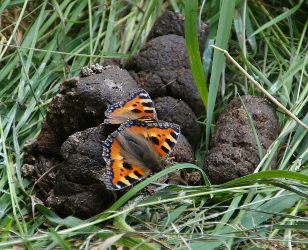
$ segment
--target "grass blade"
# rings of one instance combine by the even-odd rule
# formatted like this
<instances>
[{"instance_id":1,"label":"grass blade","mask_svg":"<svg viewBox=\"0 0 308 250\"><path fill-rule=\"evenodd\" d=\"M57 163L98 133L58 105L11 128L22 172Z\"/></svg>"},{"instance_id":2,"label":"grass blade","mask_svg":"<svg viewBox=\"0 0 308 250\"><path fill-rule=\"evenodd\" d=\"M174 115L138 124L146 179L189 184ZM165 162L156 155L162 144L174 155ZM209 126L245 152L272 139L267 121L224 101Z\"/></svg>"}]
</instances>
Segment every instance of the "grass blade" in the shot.
<instances>
[{"instance_id":1,"label":"grass blade","mask_svg":"<svg viewBox=\"0 0 308 250\"><path fill-rule=\"evenodd\" d=\"M239 97L244 109L248 120L253 133L254 137L256 141L257 146L259 154L260 161L262 160L263 156L262 148L258 135L257 131L254 125L253 121L245 104L240 96Z\"/></svg>"},{"instance_id":2,"label":"grass blade","mask_svg":"<svg viewBox=\"0 0 308 250\"><path fill-rule=\"evenodd\" d=\"M61 249L71 250L70 245L69 243L64 240L63 239L54 229L50 228L49 227L49 231L52 239L53 238L54 239L54 243L51 244L55 244L58 245L62 248ZM54 247L56 246L54 245L53 245Z\"/></svg>"},{"instance_id":3,"label":"grass blade","mask_svg":"<svg viewBox=\"0 0 308 250\"><path fill-rule=\"evenodd\" d=\"M249 37L249 38L254 36L262 31L286 18L294 13L299 9L302 4L304 0L300 0L300 2L295 6L291 9L278 16L272 20L268 22L264 25L258 29L252 34Z\"/></svg>"},{"instance_id":4,"label":"grass blade","mask_svg":"<svg viewBox=\"0 0 308 250\"><path fill-rule=\"evenodd\" d=\"M197 87L205 107L207 107L208 97L208 91L205 77L200 56L200 53L198 41L198 30L197 19L198 1L196 0L185 1L185 37L190 63L192 73Z\"/></svg>"},{"instance_id":5,"label":"grass blade","mask_svg":"<svg viewBox=\"0 0 308 250\"><path fill-rule=\"evenodd\" d=\"M206 133L206 151L209 147L210 131L211 125L213 121L213 113L215 105L218 89L219 84L222 70L225 60L224 56L217 51L214 51L214 55L213 60L211 75L210 79L209 96L207 107ZM220 16L217 33L215 45L222 48L227 48L229 37L231 30L231 26L233 18L233 15L235 7L235 0L221 0L221 7Z\"/></svg>"}]
</instances>

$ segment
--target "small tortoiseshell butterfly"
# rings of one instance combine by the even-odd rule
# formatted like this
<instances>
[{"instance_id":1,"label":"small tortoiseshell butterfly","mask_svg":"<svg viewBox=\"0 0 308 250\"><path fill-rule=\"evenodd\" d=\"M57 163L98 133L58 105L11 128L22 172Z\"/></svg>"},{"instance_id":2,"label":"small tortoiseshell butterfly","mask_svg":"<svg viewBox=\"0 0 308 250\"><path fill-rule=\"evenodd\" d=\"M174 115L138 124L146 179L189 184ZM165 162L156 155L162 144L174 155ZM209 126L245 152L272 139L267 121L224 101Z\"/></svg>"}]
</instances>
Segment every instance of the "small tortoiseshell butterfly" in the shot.
<instances>
[{"instance_id":1,"label":"small tortoiseshell butterfly","mask_svg":"<svg viewBox=\"0 0 308 250\"><path fill-rule=\"evenodd\" d=\"M130 119L136 119L145 121L149 122L153 122L157 121L157 117L153 102L146 91L142 89L138 89L137 91L133 92L131 96L127 100L119 102L114 105L111 105L105 113L106 118L104 121L105 124L119 124L124 122Z\"/></svg>"},{"instance_id":2,"label":"small tortoiseshell butterfly","mask_svg":"<svg viewBox=\"0 0 308 250\"><path fill-rule=\"evenodd\" d=\"M140 89L135 92L127 99L109 107L105 114L108 119L105 120L105 123L117 124L126 121L103 142L103 156L106 162L106 170L104 174L103 179L107 189L112 190L118 190L129 186L144 178L152 172L158 172L163 169L162 164L177 142L180 134L180 125L164 122L157 122L155 109L152 101L146 91Z\"/></svg>"}]
</instances>

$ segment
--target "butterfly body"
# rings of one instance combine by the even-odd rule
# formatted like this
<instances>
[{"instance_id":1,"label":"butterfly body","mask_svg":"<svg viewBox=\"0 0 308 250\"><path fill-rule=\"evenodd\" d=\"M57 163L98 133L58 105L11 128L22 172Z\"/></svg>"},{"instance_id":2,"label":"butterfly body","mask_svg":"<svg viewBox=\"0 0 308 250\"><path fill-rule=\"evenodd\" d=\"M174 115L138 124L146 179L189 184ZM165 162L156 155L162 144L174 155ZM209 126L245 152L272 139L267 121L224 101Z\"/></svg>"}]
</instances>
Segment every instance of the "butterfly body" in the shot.
<instances>
[{"instance_id":1,"label":"butterfly body","mask_svg":"<svg viewBox=\"0 0 308 250\"><path fill-rule=\"evenodd\" d=\"M163 169L162 164L165 159L174 147L180 134L180 129L179 125L165 122L156 122L156 114L153 103L147 93L143 90L138 90L127 100L111 106L106 112L107 122L115 124L120 122L121 120L125 120L116 131L109 135L107 139L103 142L103 156L106 162L106 170L103 179L107 189L116 190L124 188L131 185L144 178L152 172L158 172ZM152 116L144 116L145 112Z\"/></svg>"}]
</instances>

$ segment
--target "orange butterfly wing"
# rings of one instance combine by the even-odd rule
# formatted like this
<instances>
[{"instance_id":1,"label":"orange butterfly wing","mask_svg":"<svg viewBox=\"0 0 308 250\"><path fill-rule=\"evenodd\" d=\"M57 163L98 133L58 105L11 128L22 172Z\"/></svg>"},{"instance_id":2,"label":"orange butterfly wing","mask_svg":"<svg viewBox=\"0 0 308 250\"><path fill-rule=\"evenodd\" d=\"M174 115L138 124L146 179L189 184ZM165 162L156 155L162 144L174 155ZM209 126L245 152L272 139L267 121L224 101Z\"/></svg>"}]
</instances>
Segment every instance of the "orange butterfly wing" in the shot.
<instances>
[{"instance_id":1,"label":"orange butterfly wing","mask_svg":"<svg viewBox=\"0 0 308 250\"><path fill-rule=\"evenodd\" d=\"M105 182L106 189L112 190L116 190L124 188L133 184L149 174L149 172L147 172L143 169L139 167L135 166L124 161L118 160L111 160L107 162L106 168L107 168L103 178L104 184Z\"/></svg>"},{"instance_id":2,"label":"orange butterfly wing","mask_svg":"<svg viewBox=\"0 0 308 250\"><path fill-rule=\"evenodd\" d=\"M125 122L128 118L132 119L136 119L143 118L151 120L152 119L157 120L155 108L153 103L149 95L146 91L142 89L138 89L137 91L133 92L131 96L126 100L115 104L110 106L105 113L106 118L104 121L105 124L119 124Z\"/></svg>"},{"instance_id":3,"label":"orange butterfly wing","mask_svg":"<svg viewBox=\"0 0 308 250\"><path fill-rule=\"evenodd\" d=\"M131 124L135 125L135 126L127 126L126 124L126 129L130 131L135 134L141 134L145 137L149 138L160 157L163 157L171 152L177 141L180 133L180 125L164 122L166 123L145 123L141 121L128 121L127 124ZM143 126L136 126L135 124L143 124Z\"/></svg>"},{"instance_id":4,"label":"orange butterfly wing","mask_svg":"<svg viewBox=\"0 0 308 250\"><path fill-rule=\"evenodd\" d=\"M180 134L180 128L178 124L164 123L148 123L137 120L128 120L127 122L122 124L117 131L109 135L103 144L103 156L107 164L105 173L103 179L107 189L115 190L124 188L140 180L148 175L151 171L158 168L157 165L161 158L171 152L177 141ZM132 149L128 147L129 143L136 144ZM141 158L135 157L130 157L130 155L137 156L141 155ZM148 158L144 160L142 157Z\"/></svg>"}]
</instances>

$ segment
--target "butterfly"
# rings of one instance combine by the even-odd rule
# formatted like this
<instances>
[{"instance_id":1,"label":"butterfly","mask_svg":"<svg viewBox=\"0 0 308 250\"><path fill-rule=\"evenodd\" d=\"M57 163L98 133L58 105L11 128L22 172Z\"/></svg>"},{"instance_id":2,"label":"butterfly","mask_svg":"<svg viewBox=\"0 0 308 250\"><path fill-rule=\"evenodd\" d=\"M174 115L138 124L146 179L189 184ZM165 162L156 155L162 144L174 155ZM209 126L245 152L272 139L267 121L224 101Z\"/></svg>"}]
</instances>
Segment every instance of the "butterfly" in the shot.
<instances>
[{"instance_id":1,"label":"butterfly","mask_svg":"<svg viewBox=\"0 0 308 250\"><path fill-rule=\"evenodd\" d=\"M146 91L142 89L138 89L127 99L109 107L105 114L107 118L104 123L111 124L117 124L122 123L116 131L109 135L107 139L103 142L103 156L106 163L106 170L103 177L103 181L107 189L112 190L118 190L129 186L148 176L152 172L158 172L163 169L162 164L174 147L178 140L180 133L180 126L176 124L164 122L157 122L157 117L153 102Z\"/></svg>"},{"instance_id":2,"label":"butterfly","mask_svg":"<svg viewBox=\"0 0 308 250\"><path fill-rule=\"evenodd\" d=\"M146 91L142 89L138 89L138 90L132 93L130 97L126 100L115 104L108 107L107 111L105 112L105 116L108 118L104 120L104 124L119 124L124 122L130 119L136 119L145 121L150 122L157 122L157 117L154 105L149 95Z\"/></svg>"}]
</instances>

